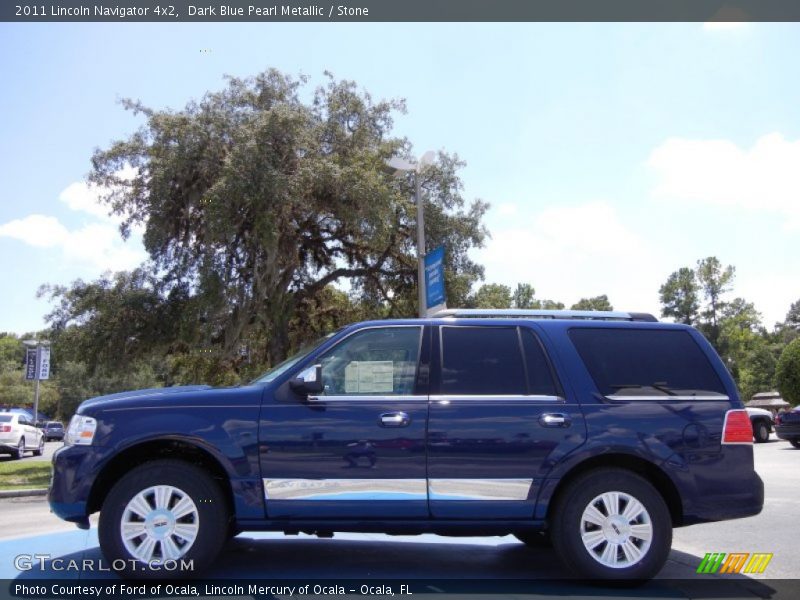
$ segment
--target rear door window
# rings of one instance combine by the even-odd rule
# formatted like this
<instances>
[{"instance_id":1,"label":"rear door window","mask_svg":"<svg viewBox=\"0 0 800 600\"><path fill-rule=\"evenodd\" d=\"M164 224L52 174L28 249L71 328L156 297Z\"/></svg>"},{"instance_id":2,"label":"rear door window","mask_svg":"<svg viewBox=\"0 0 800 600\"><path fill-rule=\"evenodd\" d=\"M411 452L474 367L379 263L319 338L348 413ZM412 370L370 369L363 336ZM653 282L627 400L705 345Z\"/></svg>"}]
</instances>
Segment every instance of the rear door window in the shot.
<instances>
[{"instance_id":1,"label":"rear door window","mask_svg":"<svg viewBox=\"0 0 800 600\"><path fill-rule=\"evenodd\" d=\"M560 389L555 380L552 369L541 343L534 333L528 329L521 327L521 335L527 368L529 385L529 393L533 395L554 396L562 396Z\"/></svg>"},{"instance_id":2,"label":"rear door window","mask_svg":"<svg viewBox=\"0 0 800 600\"><path fill-rule=\"evenodd\" d=\"M472 327L442 326L441 330L442 358L441 393L447 395L527 395L526 375L517 327Z\"/></svg>"},{"instance_id":3,"label":"rear door window","mask_svg":"<svg viewBox=\"0 0 800 600\"><path fill-rule=\"evenodd\" d=\"M726 390L705 354L688 332L677 330L622 329L618 328L573 328L568 334L602 395L615 399L668 399L672 397L705 397L709 399L726 397Z\"/></svg>"}]
</instances>

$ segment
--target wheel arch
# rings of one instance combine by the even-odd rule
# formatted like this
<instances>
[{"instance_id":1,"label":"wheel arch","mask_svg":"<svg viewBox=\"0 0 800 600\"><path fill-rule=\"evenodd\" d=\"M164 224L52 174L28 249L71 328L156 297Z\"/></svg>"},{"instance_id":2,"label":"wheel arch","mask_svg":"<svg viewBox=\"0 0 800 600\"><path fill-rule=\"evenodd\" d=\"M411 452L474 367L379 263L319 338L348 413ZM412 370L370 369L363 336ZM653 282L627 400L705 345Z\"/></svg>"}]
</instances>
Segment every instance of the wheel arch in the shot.
<instances>
[{"instance_id":1,"label":"wheel arch","mask_svg":"<svg viewBox=\"0 0 800 600\"><path fill-rule=\"evenodd\" d=\"M132 469L148 462L163 459L180 460L199 467L206 471L218 484L225 498L230 516L234 515L234 500L229 475L222 463L212 452L198 444L188 440L179 438L159 438L139 442L120 451L104 465L93 483L87 504L87 515L99 511L109 492L116 482Z\"/></svg>"},{"instance_id":2,"label":"wheel arch","mask_svg":"<svg viewBox=\"0 0 800 600\"><path fill-rule=\"evenodd\" d=\"M583 474L599 468L615 468L627 470L639 475L652 484L664 500L668 508L673 526L679 526L683 524L684 510L682 498L676 486L667 473L655 464L635 455L620 453L604 453L587 459L572 467L559 481L549 499L546 512L546 520L550 520L561 496L570 483Z\"/></svg>"}]
</instances>

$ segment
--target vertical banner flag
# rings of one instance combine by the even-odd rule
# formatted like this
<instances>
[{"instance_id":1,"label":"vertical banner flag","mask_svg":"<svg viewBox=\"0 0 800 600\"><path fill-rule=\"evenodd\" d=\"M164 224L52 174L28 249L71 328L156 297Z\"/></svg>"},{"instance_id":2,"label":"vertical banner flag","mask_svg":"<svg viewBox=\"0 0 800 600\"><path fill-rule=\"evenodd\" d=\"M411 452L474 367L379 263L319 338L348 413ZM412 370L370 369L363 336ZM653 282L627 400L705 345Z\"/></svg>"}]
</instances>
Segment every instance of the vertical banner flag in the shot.
<instances>
[{"instance_id":1,"label":"vertical banner flag","mask_svg":"<svg viewBox=\"0 0 800 600\"><path fill-rule=\"evenodd\" d=\"M36 379L45 380L49 379L50 365L50 350L49 346L41 346L38 348L37 365L36 369L37 375Z\"/></svg>"},{"instance_id":2,"label":"vertical banner flag","mask_svg":"<svg viewBox=\"0 0 800 600\"><path fill-rule=\"evenodd\" d=\"M444 280L444 246L440 246L427 254L424 259L425 267L426 303L427 314L431 314L446 307Z\"/></svg>"},{"instance_id":3,"label":"vertical banner flag","mask_svg":"<svg viewBox=\"0 0 800 600\"><path fill-rule=\"evenodd\" d=\"M36 379L37 356L37 352L36 348L28 348L26 351L25 376L25 380L32 380Z\"/></svg>"}]
</instances>

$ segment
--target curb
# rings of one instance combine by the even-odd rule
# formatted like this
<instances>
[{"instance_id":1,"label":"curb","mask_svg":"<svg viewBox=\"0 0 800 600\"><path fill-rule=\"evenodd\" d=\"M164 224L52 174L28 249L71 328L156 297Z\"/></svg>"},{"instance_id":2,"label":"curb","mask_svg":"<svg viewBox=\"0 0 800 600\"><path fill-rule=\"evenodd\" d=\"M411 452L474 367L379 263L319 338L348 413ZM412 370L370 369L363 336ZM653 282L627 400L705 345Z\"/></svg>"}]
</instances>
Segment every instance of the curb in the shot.
<instances>
[{"instance_id":1,"label":"curb","mask_svg":"<svg viewBox=\"0 0 800 600\"><path fill-rule=\"evenodd\" d=\"M9 490L0 490L0 499L7 498L29 497L42 496L46 496L48 491L45 487L41 489L31 489Z\"/></svg>"}]
</instances>

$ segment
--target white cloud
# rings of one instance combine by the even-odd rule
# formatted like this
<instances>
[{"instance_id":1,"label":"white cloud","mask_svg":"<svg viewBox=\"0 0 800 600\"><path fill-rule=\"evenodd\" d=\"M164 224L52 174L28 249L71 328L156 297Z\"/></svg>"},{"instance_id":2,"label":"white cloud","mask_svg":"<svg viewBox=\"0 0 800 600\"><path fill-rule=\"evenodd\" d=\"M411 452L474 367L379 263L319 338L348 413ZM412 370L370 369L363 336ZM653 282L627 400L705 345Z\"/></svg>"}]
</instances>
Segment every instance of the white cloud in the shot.
<instances>
[{"instance_id":1,"label":"white cloud","mask_svg":"<svg viewBox=\"0 0 800 600\"><path fill-rule=\"evenodd\" d=\"M530 283L536 288L536 296L564 302L568 307L582 298L606 293L616 309L658 312L658 276L661 271L653 266L659 260L642 237L623 222L612 205L605 201L595 201L580 205L551 207L527 218L517 215L507 227L495 227L485 249L476 253L477 260L486 266L487 281L513 286L517 283Z\"/></svg>"},{"instance_id":2,"label":"white cloud","mask_svg":"<svg viewBox=\"0 0 800 600\"><path fill-rule=\"evenodd\" d=\"M671 137L652 152L647 163L657 174L658 182L653 194L658 198L706 203L722 207L772 213L784 218L787 229L800 229L800 140L790 142L777 132L760 137L750 149L744 149L729 140L695 140Z\"/></svg>"},{"instance_id":3,"label":"white cloud","mask_svg":"<svg viewBox=\"0 0 800 600\"><path fill-rule=\"evenodd\" d=\"M141 242L140 230L135 230L127 241L122 240L118 228L120 217L110 215L107 206L99 202L104 190L83 182L75 182L66 187L59 195L59 200L74 211L84 214L89 218L88 222L79 228L70 230L55 217L41 214L35 214L0 225L0 236L18 240L32 247L59 251L68 266L82 267L100 271L116 271L134 268L146 258ZM132 177L133 170L125 170L119 174L126 179Z\"/></svg>"},{"instance_id":4,"label":"white cloud","mask_svg":"<svg viewBox=\"0 0 800 600\"><path fill-rule=\"evenodd\" d=\"M33 247L48 249L58 249L63 257L69 264L92 268L102 271L109 270L114 271L130 269L140 264L145 257L138 240L131 239L128 243L122 241L115 225L106 223L92 223L71 232L54 217L41 215L31 215L22 219L14 220L0 226L0 236L19 240Z\"/></svg>"},{"instance_id":5,"label":"white cloud","mask_svg":"<svg viewBox=\"0 0 800 600\"><path fill-rule=\"evenodd\" d=\"M33 214L22 219L13 220L0 226L0 237L7 237L25 242L29 245L40 248L50 248L64 244L69 236L69 232L55 217L37 214Z\"/></svg>"},{"instance_id":6,"label":"white cloud","mask_svg":"<svg viewBox=\"0 0 800 600\"><path fill-rule=\"evenodd\" d=\"M515 216L518 212L518 206L514 203L509 202L505 202L498 205L497 210L499 216L504 217Z\"/></svg>"},{"instance_id":7,"label":"white cloud","mask_svg":"<svg viewBox=\"0 0 800 600\"><path fill-rule=\"evenodd\" d=\"M107 191L101 187L83 182L73 182L59 194L59 200L72 210L82 212L103 220L107 220L118 223L122 220L119 216L110 214L110 207L101 201L101 197ZM115 173L117 177L126 180L131 180L136 174L136 170L128 166Z\"/></svg>"}]
</instances>

